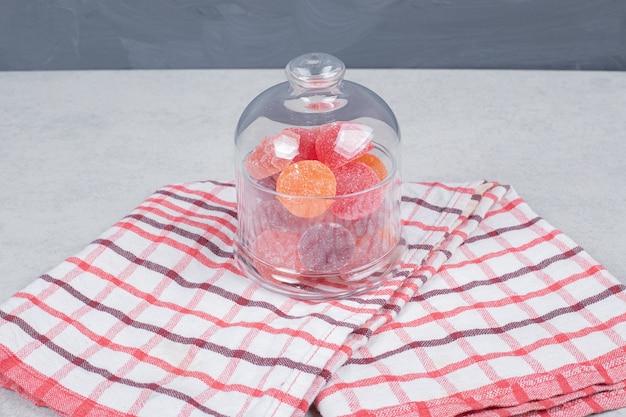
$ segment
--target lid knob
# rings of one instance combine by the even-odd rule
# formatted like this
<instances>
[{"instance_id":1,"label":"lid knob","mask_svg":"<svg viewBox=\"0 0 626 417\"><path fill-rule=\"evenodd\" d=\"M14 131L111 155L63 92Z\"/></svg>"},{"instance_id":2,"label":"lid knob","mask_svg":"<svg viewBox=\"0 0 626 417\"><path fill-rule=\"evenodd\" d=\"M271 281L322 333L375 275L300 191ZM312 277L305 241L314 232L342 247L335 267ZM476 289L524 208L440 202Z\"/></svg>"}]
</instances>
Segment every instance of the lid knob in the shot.
<instances>
[{"instance_id":1,"label":"lid knob","mask_svg":"<svg viewBox=\"0 0 626 417\"><path fill-rule=\"evenodd\" d=\"M345 65L341 60L332 55L324 53L307 53L291 60L287 65L285 69L286 75L289 82L296 91L301 89L312 90L329 89L339 84L343 78L345 71Z\"/></svg>"}]
</instances>

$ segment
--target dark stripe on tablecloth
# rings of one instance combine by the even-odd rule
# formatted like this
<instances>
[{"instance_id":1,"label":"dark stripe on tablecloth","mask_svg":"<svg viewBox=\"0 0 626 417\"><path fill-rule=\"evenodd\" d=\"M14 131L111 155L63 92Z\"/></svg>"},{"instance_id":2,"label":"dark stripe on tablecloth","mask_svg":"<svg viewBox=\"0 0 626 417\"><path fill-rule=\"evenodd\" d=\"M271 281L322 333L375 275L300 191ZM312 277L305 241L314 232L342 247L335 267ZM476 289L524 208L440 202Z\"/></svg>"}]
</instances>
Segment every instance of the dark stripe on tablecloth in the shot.
<instances>
[{"instance_id":1,"label":"dark stripe on tablecloth","mask_svg":"<svg viewBox=\"0 0 626 417\"><path fill-rule=\"evenodd\" d=\"M107 380L136 388L149 390L181 400L206 413L211 416L228 417L227 415L221 414L210 408L205 406L198 402L192 397L178 390L167 388L157 383L150 383L138 382L131 379L118 376L104 368L98 367L92 364L88 361L73 354L60 346L44 335L40 334L31 326L27 322L16 316L8 314L0 310L0 318L16 325L31 337L44 345L52 351L83 370L98 375ZM330 376L326 376L326 381Z\"/></svg>"},{"instance_id":2,"label":"dark stripe on tablecloth","mask_svg":"<svg viewBox=\"0 0 626 417\"><path fill-rule=\"evenodd\" d=\"M622 290L620 285L615 285L599 293L584 299L570 306L559 308L542 315L510 323L497 327L478 328L463 330L451 333L444 337L435 339L426 339L413 341L396 349L390 350L381 354L365 358L354 358L348 359L347 364L358 365L367 365L383 359L391 357L400 353L418 348L428 348L444 346L460 339L488 335L496 335L505 333L512 330L547 322L557 317L577 312L593 304L613 296L618 292Z\"/></svg>"}]
</instances>

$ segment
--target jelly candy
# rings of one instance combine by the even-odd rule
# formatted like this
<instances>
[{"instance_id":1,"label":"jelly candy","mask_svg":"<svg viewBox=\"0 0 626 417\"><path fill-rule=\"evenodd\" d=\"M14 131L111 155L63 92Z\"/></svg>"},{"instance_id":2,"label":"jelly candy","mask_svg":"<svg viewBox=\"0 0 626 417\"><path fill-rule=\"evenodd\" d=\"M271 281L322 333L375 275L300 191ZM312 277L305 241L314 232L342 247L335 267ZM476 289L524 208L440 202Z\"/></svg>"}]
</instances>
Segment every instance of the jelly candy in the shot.
<instances>
[{"instance_id":1,"label":"jelly candy","mask_svg":"<svg viewBox=\"0 0 626 417\"><path fill-rule=\"evenodd\" d=\"M357 265L362 265L366 264L372 260L381 257L391 250L394 246L394 239L392 234L388 228L383 228L372 234L356 239L356 246L355 255L353 259L353 264Z\"/></svg>"},{"instance_id":2,"label":"jelly candy","mask_svg":"<svg viewBox=\"0 0 626 417\"><path fill-rule=\"evenodd\" d=\"M371 141L372 131L370 127L358 123L348 122L336 122L321 126L316 143L316 151L318 160L322 162L332 169L337 168L359 157L373 149L373 145Z\"/></svg>"},{"instance_id":3,"label":"jelly candy","mask_svg":"<svg viewBox=\"0 0 626 417\"><path fill-rule=\"evenodd\" d=\"M310 198L313 197L333 197L336 192L336 183L335 176L331 170L324 164L315 160L304 160L290 165L281 172L276 184L276 191L282 194L290 195L295 197L278 196L279 201L293 214L299 217L308 218L319 216L333 203L332 199L318 198Z\"/></svg>"},{"instance_id":4,"label":"jelly candy","mask_svg":"<svg viewBox=\"0 0 626 417\"><path fill-rule=\"evenodd\" d=\"M321 273L335 272L350 264L355 252L356 245L355 240L351 233L341 225L334 223L318 223L305 231L302 235L297 245L297 251L299 259L303 267L310 272Z\"/></svg>"},{"instance_id":5,"label":"jelly candy","mask_svg":"<svg viewBox=\"0 0 626 417\"><path fill-rule=\"evenodd\" d=\"M276 184L279 174L273 174L273 175L257 180L257 184L265 189L274 190L276 189ZM258 192L263 199L273 199L274 197L266 192Z\"/></svg>"},{"instance_id":6,"label":"jelly candy","mask_svg":"<svg viewBox=\"0 0 626 417\"><path fill-rule=\"evenodd\" d=\"M243 165L245 169L252 178L259 180L270 176L279 172L289 165L297 155L299 149L300 135L286 129L281 132L282 133L265 137L246 158Z\"/></svg>"},{"instance_id":7,"label":"jelly candy","mask_svg":"<svg viewBox=\"0 0 626 417\"><path fill-rule=\"evenodd\" d=\"M368 215L361 218L350 220L337 218L336 222L348 229L357 239L367 235L371 235L377 232L387 221L388 217L385 211L379 209Z\"/></svg>"},{"instance_id":8,"label":"jelly candy","mask_svg":"<svg viewBox=\"0 0 626 417\"><path fill-rule=\"evenodd\" d=\"M317 156L315 146L316 141L319 129L317 127L309 129L305 128L299 128L296 127L284 129L295 133L299 135L299 144L298 155L294 158L292 162L297 162L303 160L316 160Z\"/></svg>"},{"instance_id":9,"label":"jelly candy","mask_svg":"<svg viewBox=\"0 0 626 417\"><path fill-rule=\"evenodd\" d=\"M271 230L266 230L257 237L252 247L252 251L257 259L255 266L260 275L268 279L273 279L273 275L276 267L293 270L303 269L297 255L296 250L299 240L299 235L293 233Z\"/></svg>"},{"instance_id":10,"label":"jelly candy","mask_svg":"<svg viewBox=\"0 0 626 417\"><path fill-rule=\"evenodd\" d=\"M254 209L251 221L255 225L254 229L256 233L260 233L265 230L270 229L279 231L300 232L310 225L310 220L295 216L284 207L284 205L275 198L265 200L257 199Z\"/></svg>"},{"instance_id":11,"label":"jelly candy","mask_svg":"<svg viewBox=\"0 0 626 417\"><path fill-rule=\"evenodd\" d=\"M359 219L369 215L378 209L383 197L383 189L377 188L368 191L364 191L374 186L380 182L379 178L372 168L360 162L351 162L343 166L334 170L337 186L336 195L342 195L355 193L359 193L354 196L337 199L331 208L333 214L342 219L353 220Z\"/></svg>"},{"instance_id":12,"label":"jelly candy","mask_svg":"<svg viewBox=\"0 0 626 417\"><path fill-rule=\"evenodd\" d=\"M367 153L355 159L354 162L358 162L363 163L373 169L378 176L381 181L387 177L388 173L385 165L380 158L373 154Z\"/></svg>"},{"instance_id":13,"label":"jelly candy","mask_svg":"<svg viewBox=\"0 0 626 417\"><path fill-rule=\"evenodd\" d=\"M333 110L337 108L341 105L341 103L337 101L322 101L318 102L314 102L307 105L306 108L310 110L322 112L325 112Z\"/></svg>"}]
</instances>

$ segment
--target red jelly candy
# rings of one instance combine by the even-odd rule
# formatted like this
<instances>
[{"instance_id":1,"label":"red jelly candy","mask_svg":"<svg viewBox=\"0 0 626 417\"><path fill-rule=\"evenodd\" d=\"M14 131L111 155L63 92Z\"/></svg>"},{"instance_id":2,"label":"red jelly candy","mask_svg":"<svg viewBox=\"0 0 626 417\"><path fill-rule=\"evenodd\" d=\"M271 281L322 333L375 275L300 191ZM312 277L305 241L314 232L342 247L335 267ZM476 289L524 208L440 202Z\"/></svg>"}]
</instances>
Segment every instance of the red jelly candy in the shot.
<instances>
[{"instance_id":1,"label":"red jelly candy","mask_svg":"<svg viewBox=\"0 0 626 417\"><path fill-rule=\"evenodd\" d=\"M299 238L298 234L272 230L266 230L257 237L252 247L252 252L258 260L254 263L260 275L268 279L274 279L273 276L276 272L276 268L281 268L291 270L297 270L302 268L298 258L296 249L298 244Z\"/></svg>"},{"instance_id":2,"label":"red jelly candy","mask_svg":"<svg viewBox=\"0 0 626 417\"><path fill-rule=\"evenodd\" d=\"M307 105L306 108L310 110L322 112L326 112L337 108L341 105L341 103L337 101L321 101L319 102L314 102Z\"/></svg>"},{"instance_id":3,"label":"red jelly candy","mask_svg":"<svg viewBox=\"0 0 626 417\"><path fill-rule=\"evenodd\" d=\"M304 160L317 160L317 156L315 146L316 141L318 134L319 128L316 127L312 128L299 128L296 127L284 129L295 133L299 135L299 146L298 155L294 158L293 162L296 162Z\"/></svg>"},{"instance_id":4,"label":"red jelly candy","mask_svg":"<svg viewBox=\"0 0 626 417\"><path fill-rule=\"evenodd\" d=\"M365 164L358 162L351 162L333 171L337 182L337 196L358 193L356 196L347 196L343 198L338 198L331 207L332 213L336 216L343 219L352 220L360 219L371 214L379 208L383 197L383 190L380 188L364 191L374 186L381 181L374 170Z\"/></svg>"},{"instance_id":5,"label":"red jelly candy","mask_svg":"<svg viewBox=\"0 0 626 417\"><path fill-rule=\"evenodd\" d=\"M373 145L371 141L372 135L372 129L366 125L350 122L337 122L321 126L316 143L316 151L318 159L332 169L337 168L363 155L373 149Z\"/></svg>"},{"instance_id":6,"label":"red jelly candy","mask_svg":"<svg viewBox=\"0 0 626 417\"><path fill-rule=\"evenodd\" d=\"M302 235L297 246L297 251L299 259L303 267L310 272L321 273L337 272L349 265L354 255L356 248L355 240L351 233L341 225L334 223L318 223L305 231Z\"/></svg>"},{"instance_id":7,"label":"red jelly candy","mask_svg":"<svg viewBox=\"0 0 626 417\"><path fill-rule=\"evenodd\" d=\"M285 129L281 133L265 137L261 142L246 158L244 162L244 168L253 179L259 180L268 177L281 171L291 163L298 153L300 137L297 133Z\"/></svg>"}]
</instances>

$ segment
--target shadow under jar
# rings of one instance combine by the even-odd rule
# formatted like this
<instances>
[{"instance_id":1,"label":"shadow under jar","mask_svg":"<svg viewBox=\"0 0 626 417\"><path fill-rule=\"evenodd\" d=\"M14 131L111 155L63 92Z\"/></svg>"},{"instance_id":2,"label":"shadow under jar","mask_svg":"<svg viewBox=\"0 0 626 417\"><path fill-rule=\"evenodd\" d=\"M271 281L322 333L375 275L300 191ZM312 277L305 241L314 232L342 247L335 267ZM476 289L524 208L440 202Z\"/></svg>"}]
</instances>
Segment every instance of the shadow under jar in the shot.
<instances>
[{"instance_id":1,"label":"shadow under jar","mask_svg":"<svg viewBox=\"0 0 626 417\"><path fill-rule=\"evenodd\" d=\"M238 221L235 245L235 258L244 273L259 284L274 291L297 298L315 300L326 300L351 296L378 287L392 272L401 254L400 181L399 157L400 137L397 121L389 106L376 94L363 86L343 79L346 67L337 57L323 53L309 53L291 60L285 70L287 80L266 90L249 103L239 120L235 137L235 157Z\"/></svg>"}]
</instances>

